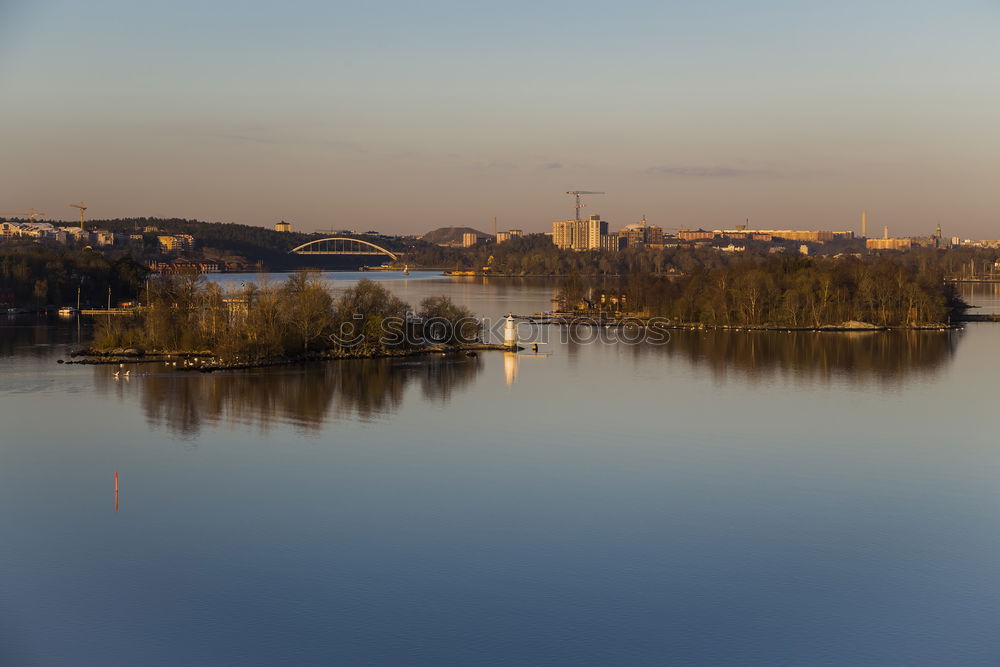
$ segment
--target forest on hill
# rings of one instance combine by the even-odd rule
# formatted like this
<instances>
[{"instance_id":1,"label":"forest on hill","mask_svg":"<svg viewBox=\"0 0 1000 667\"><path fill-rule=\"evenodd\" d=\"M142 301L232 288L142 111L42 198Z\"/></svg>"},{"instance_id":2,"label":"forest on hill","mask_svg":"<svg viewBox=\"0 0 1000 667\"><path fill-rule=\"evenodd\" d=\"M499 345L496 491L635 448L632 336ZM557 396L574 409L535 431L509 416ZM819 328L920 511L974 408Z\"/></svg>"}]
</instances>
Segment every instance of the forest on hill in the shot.
<instances>
[{"instance_id":1,"label":"forest on hill","mask_svg":"<svg viewBox=\"0 0 1000 667\"><path fill-rule=\"evenodd\" d=\"M149 271L130 257L111 258L100 252L88 249L68 249L31 243L0 244L0 289L13 293L12 303L19 307L57 305L76 305L78 292L82 304L106 305L109 287L113 301L130 299L137 296Z\"/></svg>"},{"instance_id":2,"label":"forest on hill","mask_svg":"<svg viewBox=\"0 0 1000 667\"><path fill-rule=\"evenodd\" d=\"M475 234L482 239L491 238L491 235L470 227L442 227L433 230L420 237L421 240L427 243L436 245L450 243L462 243L464 235L468 233Z\"/></svg>"},{"instance_id":3,"label":"forest on hill","mask_svg":"<svg viewBox=\"0 0 1000 667\"><path fill-rule=\"evenodd\" d=\"M127 250L138 258L163 260L175 256L162 254L157 239L158 235L188 234L194 238L194 247L180 255L184 258L261 265L268 270L293 270L309 264L324 264L323 258L305 258L288 254L295 246L323 237L315 233L279 232L267 227L226 222L211 222L173 218L137 217L135 218L95 219L86 221L89 229L104 229L124 235L142 234L142 241L127 243ZM401 240L394 237L377 236L377 243L391 250L401 249ZM336 236L372 240L372 235L337 231ZM124 248L107 249L107 252L115 252ZM74 223L57 223L69 225Z\"/></svg>"},{"instance_id":4,"label":"forest on hill","mask_svg":"<svg viewBox=\"0 0 1000 667\"><path fill-rule=\"evenodd\" d=\"M94 220L89 224L116 232L132 234L151 228L158 230L147 234L152 244L152 250L156 250L155 235L160 234L188 234L195 238L194 256L208 259L223 260L227 258L239 259L249 263L263 262L267 266L282 267L288 262L288 252L293 248L315 237L310 234L294 232L280 232L264 227L234 223L207 222L174 218L124 218L109 220Z\"/></svg>"}]
</instances>

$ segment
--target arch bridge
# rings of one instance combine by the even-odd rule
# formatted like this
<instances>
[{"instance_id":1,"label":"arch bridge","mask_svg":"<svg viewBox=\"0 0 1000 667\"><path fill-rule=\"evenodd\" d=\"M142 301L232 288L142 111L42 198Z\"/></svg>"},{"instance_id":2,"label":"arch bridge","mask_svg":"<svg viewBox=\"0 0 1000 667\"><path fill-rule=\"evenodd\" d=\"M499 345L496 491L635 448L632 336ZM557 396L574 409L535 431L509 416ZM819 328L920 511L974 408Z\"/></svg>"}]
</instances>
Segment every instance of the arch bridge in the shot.
<instances>
[{"instance_id":1,"label":"arch bridge","mask_svg":"<svg viewBox=\"0 0 1000 667\"><path fill-rule=\"evenodd\" d=\"M313 240L292 249L290 253L305 255L384 255L398 261L397 254L371 242L358 239L342 237L331 237Z\"/></svg>"}]
</instances>

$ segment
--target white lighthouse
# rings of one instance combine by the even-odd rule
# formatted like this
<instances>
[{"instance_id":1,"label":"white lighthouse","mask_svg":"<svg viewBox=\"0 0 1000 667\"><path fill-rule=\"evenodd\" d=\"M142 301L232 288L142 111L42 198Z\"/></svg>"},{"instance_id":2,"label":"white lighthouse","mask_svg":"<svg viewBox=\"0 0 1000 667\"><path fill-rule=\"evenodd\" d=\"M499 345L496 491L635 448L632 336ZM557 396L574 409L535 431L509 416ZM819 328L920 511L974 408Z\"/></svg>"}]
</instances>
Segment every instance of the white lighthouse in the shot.
<instances>
[{"instance_id":1,"label":"white lighthouse","mask_svg":"<svg viewBox=\"0 0 1000 667\"><path fill-rule=\"evenodd\" d=\"M509 314L506 319L504 331L504 346L513 349L518 345L517 325L511 313Z\"/></svg>"}]
</instances>

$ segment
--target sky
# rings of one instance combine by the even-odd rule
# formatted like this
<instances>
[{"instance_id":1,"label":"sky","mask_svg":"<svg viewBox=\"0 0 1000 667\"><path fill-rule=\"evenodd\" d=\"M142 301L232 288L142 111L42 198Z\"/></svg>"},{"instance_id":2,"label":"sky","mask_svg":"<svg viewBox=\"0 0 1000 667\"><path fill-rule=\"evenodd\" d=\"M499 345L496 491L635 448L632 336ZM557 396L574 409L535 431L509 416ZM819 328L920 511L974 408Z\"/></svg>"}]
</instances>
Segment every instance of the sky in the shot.
<instances>
[{"instance_id":1,"label":"sky","mask_svg":"<svg viewBox=\"0 0 1000 667\"><path fill-rule=\"evenodd\" d=\"M85 201L93 218L160 216L266 225L286 219L298 230L349 229L416 234L441 226L471 226L490 232L496 215L499 229L551 230L551 221L573 217L572 189L596 190L583 212L609 220L612 230L642 218L665 227L717 228L746 223L758 228L858 229L861 209L869 211L869 231L888 225L893 235L929 234L940 223L948 237L999 238L1000 103L1000 0L878 0L520 1L441 0L137 2L133 0L0 0L0 214L36 208L55 220L76 218L68 203Z\"/></svg>"}]
</instances>

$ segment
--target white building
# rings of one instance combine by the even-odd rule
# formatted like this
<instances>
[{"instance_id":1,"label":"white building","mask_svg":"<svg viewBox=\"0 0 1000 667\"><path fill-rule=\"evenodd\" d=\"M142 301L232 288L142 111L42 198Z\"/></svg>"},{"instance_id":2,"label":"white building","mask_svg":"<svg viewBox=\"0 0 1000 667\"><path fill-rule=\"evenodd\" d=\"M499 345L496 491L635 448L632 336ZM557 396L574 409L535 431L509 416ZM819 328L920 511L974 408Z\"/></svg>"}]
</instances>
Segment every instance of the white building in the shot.
<instances>
[{"instance_id":1,"label":"white building","mask_svg":"<svg viewBox=\"0 0 1000 667\"><path fill-rule=\"evenodd\" d=\"M100 246L104 246L113 245L115 242L115 236L113 232L106 230L95 230L92 234L95 243Z\"/></svg>"},{"instance_id":2,"label":"white building","mask_svg":"<svg viewBox=\"0 0 1000 667\"><path fill-rule=\"evenodd\" d=\"M10 222L1 222L0 229L4 238L29 238L37 240L58 240L64 237L59 230L50 223L38 222L28 222L24 223Z\"/></svg>"},{"instance_id":3,"label":"white building","mask_svg":"<svg viewBox=\"0 0 1000 667\"><path fill-rule=\"evenodd\" d=\"M71 238L78 242L87 243L91 242L90 233L84 229L79 227L63 227L59 229L66 234L68 238Z\"/></svg>"}]
</instances>

